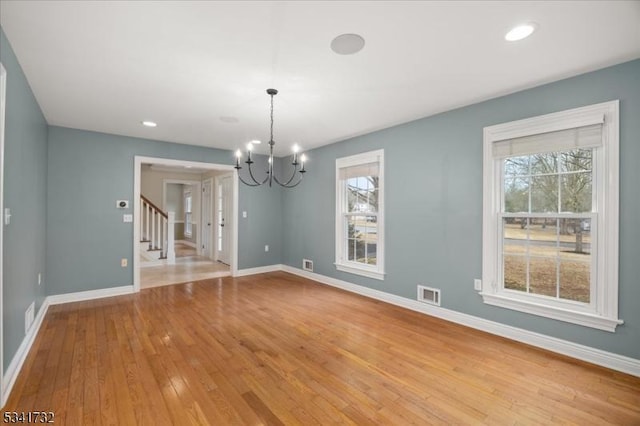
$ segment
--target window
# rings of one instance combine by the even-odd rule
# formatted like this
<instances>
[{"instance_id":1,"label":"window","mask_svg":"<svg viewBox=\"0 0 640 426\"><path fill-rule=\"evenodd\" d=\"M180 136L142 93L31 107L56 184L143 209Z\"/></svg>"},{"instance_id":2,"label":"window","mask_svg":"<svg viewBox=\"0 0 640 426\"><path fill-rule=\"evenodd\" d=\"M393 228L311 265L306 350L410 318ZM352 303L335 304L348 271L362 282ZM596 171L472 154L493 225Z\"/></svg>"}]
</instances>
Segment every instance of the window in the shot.
<instances>
[{"instance_id":1,"label":"window","mask_svg":"<svg viewBox=\"0 0 640 426\"><path fill-rule=\"evenodd\" d=\"M341 271L352 273L383 280L384 276L384 179L383 166L384 150L379 150L336 160L336 268Z\"/></svg>"},{"instance_id":2,"label":"window","mask_svg":"<svg viewBox=\"0 0 640 426\"><path fill-rule=\"evenodd\" d=\"M483 215L483 278L482 295L485 303L609 331L623 322L618 317L618 102L614 101L484 128Z\"/></svg>"},{"instance_id":3,"label":"window","mask_svg":"<svg viewBox=\"0 0 640 426\"><path fill-rule=\"evenodd\" d=\"M192 237L192 195L191 191L184 191L184 210L185 214L184 235L186 237Z\"/></svg>"}]
</instances>

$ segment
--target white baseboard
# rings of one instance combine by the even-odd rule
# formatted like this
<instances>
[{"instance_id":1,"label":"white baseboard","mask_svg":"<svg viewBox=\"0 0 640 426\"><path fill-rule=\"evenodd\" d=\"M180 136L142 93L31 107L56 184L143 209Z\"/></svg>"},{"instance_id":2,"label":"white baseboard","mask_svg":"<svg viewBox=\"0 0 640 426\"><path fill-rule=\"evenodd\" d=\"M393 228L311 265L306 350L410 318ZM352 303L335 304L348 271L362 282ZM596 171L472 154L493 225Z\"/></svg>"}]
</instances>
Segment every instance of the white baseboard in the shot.
<instances>
[{"instance_id":1,"label":"white baseboard","mask_svg":"<svg viewBox=\"0 0 640 426\"><path fill-rule=\"evenodd\" d=\"M322 283L415 311L517 341L548 350L618 371L640 377L640 360L628 357L549 336L477 317L440 307L425 304L420 302L366 287L285 265L281 265L281 270Z\"/></svg>"},{"instance_id":2,"label":"white baseboard","mask_svg":"<svg viewBox=\"0 0 640 426\"><path fill-rule=\"evenodd\" d=\"M124 286L116 287L94 290L71 293L49 296L46 299L49 305L53 305L57 304L90 300L116 296L134 293L133 285Z\"/></svg>"},{"instance_id":3,"label":"white baseboard","mask_svg":"<svg viewBox=\"0 0 640 426\"><path fill-rule=\"evenodd\" d=\"M4 406L13 387L20 371L29 353L41 326L45 315L48 310L49 306L64 303L90 300L121 295L133 293L133 285L103 289L49 296L44 299L31 327L16 352L3 377L3 399L0 406Z\"/></svg>"},{"instance_id":4,"label":"white baseboard","mask_svg":"<svg viewBox=\"0 0 640 426\"><path fill-rule=\"evenodd\" d=\"M0 404L3 408L18 376L21 369L34 342L49 306L47 298L45 298L28 332L20 345L6 371L3 377L3 393L2 391L3 399Z\"/></svg>"},{"instance_id":5,"label":"white baseboard","mask_svg":"<svg viewBox=\"0 0 640 426\"><path fill-rule=\"evenodd\" d=\"M233 277L240 277L250 275L265 273L279 271L283 271L283 265L279 264L274 264L276 265L271 265L259 267L243 269L238 270Z\"/></svg>"}]
</instances>

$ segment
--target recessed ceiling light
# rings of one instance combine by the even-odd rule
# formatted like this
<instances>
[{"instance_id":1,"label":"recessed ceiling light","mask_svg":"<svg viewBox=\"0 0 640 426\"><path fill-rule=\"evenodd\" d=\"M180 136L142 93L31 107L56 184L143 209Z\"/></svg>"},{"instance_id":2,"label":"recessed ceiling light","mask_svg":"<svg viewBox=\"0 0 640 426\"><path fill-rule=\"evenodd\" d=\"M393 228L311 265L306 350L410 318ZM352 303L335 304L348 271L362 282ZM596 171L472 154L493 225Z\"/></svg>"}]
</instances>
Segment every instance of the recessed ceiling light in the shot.
<instances>
[{"instance_id":1,"label":"recessed ceiling light","mask_svg":"<svg viewBox=\"0 0 640 426\"><path fill-rule=\"evenodd\" d=\"M256 145L258 144L261 144L261 141L259 140L252 140L248 143Z\"/></svg>"},{"instance_id":2,"label":"recessed ceiling light","mask_svg":"<svg viewBox=\"0 0 640 426\"><path fill-rule=\"evenodd\" d=\"M239 121L237 117L229 116L221 116L219 117L220 121L221 121L225 123L238 123L238 121Z\"/></svg>"},{"instance_id":3,"label":"recessed ceiling light","mask_svg":"<svg viewBox=\"0 0 640 426\"><path fill-rule=\"evenodd\" d=\"M147 127L157 127L157 123L156 123L152 121L142 121L141 124Z\"/></svg>"},{"instance_id":4,"label":"recessed ceiling light","mask_svg":"<svg viewBox=\"0 0 640 426\"><path fill-rule=\"evenodd\" d=\"M523 39L529 36L536 30L537 26L535 23L528 23L519 25L511 29L505 36L505 40L510 41L518 41Z\"/></svg>"},{"instance_id":5,"label":"recessed ceiling light","mask_svg":"<svg viewBox=\"0 0 640 426\"><path fill-rule=\"evenodd\" d=\"M336 53L342 55L349 55L354 54L362 50L365 44L365 40L360 35L356 34L343 34L334 38L331 44L331 49Z\"/></svg>"}]
</instances>

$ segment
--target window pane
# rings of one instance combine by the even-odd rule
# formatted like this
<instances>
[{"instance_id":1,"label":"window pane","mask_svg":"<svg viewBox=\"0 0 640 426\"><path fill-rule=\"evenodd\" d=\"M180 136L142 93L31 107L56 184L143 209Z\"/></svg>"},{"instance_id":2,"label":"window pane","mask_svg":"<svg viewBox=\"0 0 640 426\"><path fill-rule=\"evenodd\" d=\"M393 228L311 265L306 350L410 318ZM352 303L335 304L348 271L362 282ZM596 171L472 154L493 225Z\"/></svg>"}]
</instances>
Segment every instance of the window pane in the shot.
<instances>
[{"instance_id":1,"label":"window pane","mask_svg":"<svg viewBox=\"0 0 640 426\"><path fill-rule=\"evenodd\" d=\"M516 254L523 255L527 252L528 238L528 231L527 227L528 219L524 218L503 218L503 242L504 252L508 254Z\"/></svg>"},{"instance_id":2,"label":"window pane","mask_svg":"<svg viewBox=\"0 0 640 426\"><path fill-rule=\"evenodd\" d=\"M504 193L505 212L529 212L529 189L528 178L505 178Z\"/></svg>"},{"instance_id":3,"label":"window pane","mask_svg":"<svg viewBox=\"0 0 640 426\"><path fill-rule=\"evenodd\" d=\"M529 275L530 291L531 293L555 297L557 293L557 258L545 257L531 257L529 260Z\"/></svg>"},{"instance_id":4,"label":"window pane","mask_svg":"<svg viewBox=\"0 0 640 426\"><path fill-rule=\"evenodd\" d=\"M368 236L367 229L367 221L365 216L350 216L347 218L348 230L348 241L349 249L348 260L359 262L366 263L366 237Z\"/></svg>"},{"instance_id":5,"label":"window pane","mask_svg":"<svg viewBox=\"0 0 640 426\"><path fill-rule=\"evenodd\" d=\"M504 172L505 176L525 176L529 174L529 164L530 156L523 156L521 157L513 157L505 159L504 164Z\"/></svg>"},{"instance_id":6,"label":"window pane","mask_svg":"<svg viewBox=\"0 0 640 426\"><path fill-rule=\"evenodd\" d=\"M590 255L572 255L568 256L563 254L560 264L560 298L588 303L590 302L590 263L582 261L575 261L576 257L589 261Z\"/></svg>"},{"instance_id":7,"label":"window pane","mask_svg":"<svg viewBox=\"0 0 640 426\"><path fill-rule=\"evenodd\" d=\"M578 149L561 153L559 160L560 162L560 171L566 172L577 171L592 171L592 149Z\"/></svg>"},{"instance_id":8,"label":"window pane","mask_svg":"<svg viewBox=\"0 0 640 426\"><path fill-rule=\"evenodd\" d=\"M377 257L376 257L378 237L377 232L377 217L373 216L366 216L366 225L363 237L363 239L366 245L365 250L365 259L363 259L363 262L374 265L377 264Z\"/></svg>"},{"instance_id":9,"label":"window pane","mask_svg":"<svg viewBox=\"0 0 640 426\"><path fill-rule=\"evenodd\" d=\"M561 208L563 212L570 212L579 213L592 211L592 179L591 172L580 172L576 173L566 174L561 177Z\"/></svg>"},{"instance_id":10,"label":"window pane","mask_svg":"<svg viewBox=\"0 0 640 426\"><path fill-rule=\"evenodd\" d=\"M542 153L540 154L536 154L531 156L531 175L550 174L554 174L558 172L558 153Z\"/></svg>"},{"instance_id":11,"label":"window pane","mask_svg":"<svg viewBox=\"0 0 640 426\"><path fill-rule=\"evenodd\" d=\"M347 184L347 205L350 212L377 212L378 208L378 193L377 189L378 181L378 177L365 176L361 176L348 179Z\"/></svg>"},{"instance_id":12,"label":"window pane","mask_svg":"<svg viewBox=\"0 0 640 426\"><path fill-rule=\"evenodd\" d=\"M515 290L526 291L527 260L526 257L522 256L504 255L504 288Z\"/></svg>"},{"instance_id":13,"label":"window pane","mask_svg":"<svg viewBox=\"0 0 640 426\"><path fill-rule=\"evenodd\" d=\"M551 175L549 176L536 176L532 177L531 186L531 212L535 212L539 213L544 212L558 212L558 175Z\"/></svg>"}]
</instances>

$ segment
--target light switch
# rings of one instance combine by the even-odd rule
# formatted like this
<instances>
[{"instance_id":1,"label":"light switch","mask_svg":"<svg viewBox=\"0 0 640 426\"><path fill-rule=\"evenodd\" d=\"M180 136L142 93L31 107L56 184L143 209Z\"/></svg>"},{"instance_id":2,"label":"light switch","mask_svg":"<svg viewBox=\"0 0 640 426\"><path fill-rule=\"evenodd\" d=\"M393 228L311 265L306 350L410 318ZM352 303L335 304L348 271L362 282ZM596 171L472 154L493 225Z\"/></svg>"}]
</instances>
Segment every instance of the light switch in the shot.
<instances>
[{"instance_id":1,"label":"light switch","mask_svg":"<svg viewBox=\"0 0 640 426\"><path fill-rule=\"evenodd\" d=\"M131 214L124 214L123 217L123 222L128 223L134 222L133 221L133 215Z\"/></svg>"},{"instance_id":2,"label":"light switch","mask_svg":"<svg viewBox=\"0 0 640 426\"><path fill-rule=\"evenodd\" d=\"M242 217L245 218L247 218L247 211L243 211L242 213Z\"/></svg>"},{"instance_id":3,"label":"light switch","mask_svg":"<svg viewBox=\"0 0 640 426\"><path fill-rule=\"evenodd\" d=\"M10 222L11 213L9 208L5 208L4 215L4 224L9 226Z\"/></svg>"}]
</instances>

